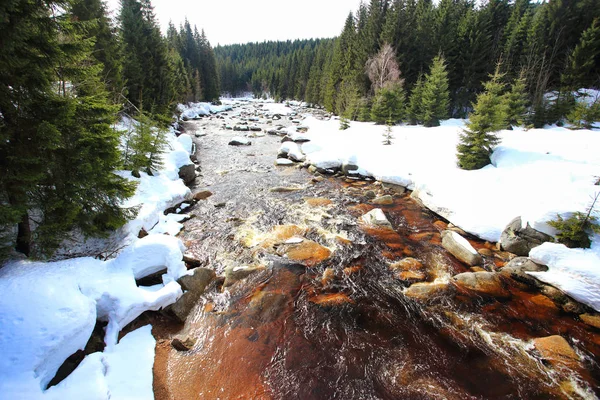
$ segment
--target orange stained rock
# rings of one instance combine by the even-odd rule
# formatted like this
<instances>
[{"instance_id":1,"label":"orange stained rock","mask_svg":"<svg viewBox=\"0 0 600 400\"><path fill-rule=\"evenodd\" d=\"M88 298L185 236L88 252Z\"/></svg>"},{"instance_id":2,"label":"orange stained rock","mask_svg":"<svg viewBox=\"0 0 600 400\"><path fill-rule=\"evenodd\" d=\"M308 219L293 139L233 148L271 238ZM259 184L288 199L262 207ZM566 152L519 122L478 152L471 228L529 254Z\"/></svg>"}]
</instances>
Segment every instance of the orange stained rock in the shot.
<instances>
[{"instance_id":1,"label":"orange stained rock","mask_svg":"<svg viewBox=\"0 0 600 400\"><path fill-rule=\"evenodd\" d=\"M304 200L309 206L314 207L321 207L326 206L332 204L332 201L326 198L304 198Z\"/></svg>"},{"instance_id":2,"label":"orange stained rock","mask_svg":"<svg viewBox=\"0 0 600 400\"><path fill-rule=\"evenodd\" d=\"M327 259L331 256L331 250L313 241L306 240L301 243L288 246L284 252L290 260L302 262L307 266L311 266Z\"/></svg>"},{"instance_id":3,"label":"orange stained rock","mask_svg":"<svg viewBox=\"0 0 600 400\"><path fill-rule=\"evenodd\" d=\"M418 260L414 258L410 257L408 257L394 263L389 266L391 269L402 270L400 271L418 270L423 268L424 267L422 263Z\"/></svg>"},{"instance_id":4,"label":"orange stained rock","mask_svg":"<svg viewBox=\"0 0 600 400\"><path fill-rule=\"evenodd\" d=\"M343 245L348 245L352 244L352 241L343 237L338 235L338 236L335 237L336 242Z\"/></svg>"},{"instance_id":5,"label":"orange stained rock","mask_svg":"<svg viewBox=\"0 0 600 400\"><path fill-rule=\"evenodd\" d=\"M447 229L447 226L448 224L440 220L436 221L433 224L436 228L442 231Z\"/></svg>"},{"instance_id":6,"label":"orange stained rock","mask_svg":"<svg viewBox=\"0 0 600 400\"><path fill-rule=\"evenodd\" d=\"M534 345L543 358L549 362L552 365L556 367L565 367L573 370L577 370L581 368L580 360L573 348L570 345L562 336L556 335L534 339Z\"/></svg>"},{"instance_id":7,"label":"orange stained rock","mask_svg":"<svg viewBox=\"0 0 600 400\"><path fill-rule=\"evenodd\" d=\"M426 277L425 273L418 271L401 271L396 275L398 279L405 281L421 281L426 279Z\"/></svg>"},{"instance_id":8,"label":"orange stained rock","mask_svg":"<svg viewBox=\"0 0 600 400\"><path fill-rule=\"evenodd\" d=\"M323 286L327 285L330 282L335 278L335 273L333 269L331 268L326 268L322 276L321 282Z\"/></svg>"},{"instance_id":9,"label":"orange stained rock","mask_svg":"<svg viewBox=\"0 0 600 400\"><path fill-rule=\"evenodd\" d=\"M428 241L432 239L435 233L431 232L418 232L420 233L415 233L412 234L407 237L411 240L418 241Z\"/></svg>"},{"instance_id":10,"label":"orange stained rock","mask_svg":"<svg viewBox=\"0 0 600 400\"><path fill-rule=\"evenodd\" d=\"M310 302L320 305L327 306L331 305L332 306L336 305L340 305L348 303L355 303L348 296L342 293L331 293L329 294L325 294L319 295L310 299Z\"/></svg>"},{"instance_id":11,"label":"orange stained rock","mask_svg":"<svg viewBox=\"0 0 600 400\"><path fill-rule=\"evenodd\" d=\"M356 265L358 266L353 266L345 268L344 267L343 273L348 276L358 272L362 269L362 266Z\"/></svg>"},{"instance_id":12,"label":"orange stained rock","mask_svg":"<svg viewBox=\"0 0 600 400\"><path fill-rule=\"evenodd\" d=\"M529 300L534 304L537 306L543 307L557 311L558 311L558 309L555 304L551 299L546 296L541 294L537 294L537 295L532 296Z\"/></svg>"}]
</instances>

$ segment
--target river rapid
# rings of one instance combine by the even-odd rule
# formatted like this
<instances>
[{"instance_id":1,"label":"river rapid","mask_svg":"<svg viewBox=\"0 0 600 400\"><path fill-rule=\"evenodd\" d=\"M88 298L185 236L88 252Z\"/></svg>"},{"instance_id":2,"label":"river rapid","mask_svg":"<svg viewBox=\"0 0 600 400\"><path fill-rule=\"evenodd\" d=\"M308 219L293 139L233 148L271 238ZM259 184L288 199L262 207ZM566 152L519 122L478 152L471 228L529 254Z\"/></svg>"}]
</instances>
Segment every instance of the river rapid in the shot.
<instances>
[{"instance_id":1,"label":"river rapid","mask_svg":"<svg viewBox=\"0 0 600 400\"><path fill-rule=\"evenodd\" d=\"M154 333L158 340L154 382L156 399L528 399L597 398L600 394L600 370L597 361L600 350L600 332L578 320L531 286L507 278L502 280L504 296L481 296L452 284L451 277L472 270L441 247L441 233L449 224L411 199L408 191L376 182L309 173L304 167L273 165L282 139L274 134L251 138L251 146L228 146L232 137L245 133L223 128L249 118L264 130L293 125L287 116L275 121L264 116L261 106L251 102L222 115L184 123L186 132L194 137L200 169L193 191L208 190L213 194L185 211L194 215L180 235L190 256L219 275L248 268L254 272L226 287L221 279L211 285L183 326L163 318L154 321ZM553 360L535 347L532 340L555 335L565 337L578 356L576 361ZM513 257L496 249L495 245L466 236L475 249L485 249L483 270L496 271ZM422 297L407 296L407 288L416 281L442 283L447 290ZM393 229L361 225L358 218L374 208L383 209ZM190 351L177 351L169 345L172 337L189 337L196 341ZM390 194L393 203L374 206L372 198ZM402 268L389 266L407 259Z\"/></svg>"}]
</instances>

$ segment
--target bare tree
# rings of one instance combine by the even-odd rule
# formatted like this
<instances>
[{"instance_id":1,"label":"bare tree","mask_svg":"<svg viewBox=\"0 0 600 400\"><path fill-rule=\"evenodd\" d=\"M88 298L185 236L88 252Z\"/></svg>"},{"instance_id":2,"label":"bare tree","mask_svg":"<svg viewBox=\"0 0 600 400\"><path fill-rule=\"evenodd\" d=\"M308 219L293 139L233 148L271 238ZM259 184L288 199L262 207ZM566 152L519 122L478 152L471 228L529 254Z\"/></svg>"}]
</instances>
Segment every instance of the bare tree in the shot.
<instances>
[{"instance_id":1,"label":"bare tree","mask_svg":"<svg viewBox=\"0 0 600 400\"><path fill-rule=\"evenodd\" d=\"M374 92L384 87L398 84L402 87L404 80L400 78L400 69L397 61L395 52L391 45L387 44L383 45L378 53L367 61L366 66L366 72L372 84L372 88Z\"/></svg>"}]
</instances>

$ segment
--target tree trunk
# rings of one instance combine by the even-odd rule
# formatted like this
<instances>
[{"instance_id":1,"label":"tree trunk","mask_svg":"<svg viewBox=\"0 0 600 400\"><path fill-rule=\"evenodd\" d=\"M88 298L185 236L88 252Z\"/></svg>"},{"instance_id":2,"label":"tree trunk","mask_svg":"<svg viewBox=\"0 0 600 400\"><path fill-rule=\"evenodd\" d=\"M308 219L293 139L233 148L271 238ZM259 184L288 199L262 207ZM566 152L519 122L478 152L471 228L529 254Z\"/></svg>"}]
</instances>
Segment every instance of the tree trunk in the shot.
<instances>
[{"instance_id":1,"label":"tree trunk","mask_svg":"<svg viewBox=\"0 0 600 400\"><path fill-rule=\"evenodd\" d=\"M23 214L20 222L18 224L18 230L15 249L29 257L31 248L31 230L29 220L29 216L27 212Z\"/></svg>"}]
</instances>

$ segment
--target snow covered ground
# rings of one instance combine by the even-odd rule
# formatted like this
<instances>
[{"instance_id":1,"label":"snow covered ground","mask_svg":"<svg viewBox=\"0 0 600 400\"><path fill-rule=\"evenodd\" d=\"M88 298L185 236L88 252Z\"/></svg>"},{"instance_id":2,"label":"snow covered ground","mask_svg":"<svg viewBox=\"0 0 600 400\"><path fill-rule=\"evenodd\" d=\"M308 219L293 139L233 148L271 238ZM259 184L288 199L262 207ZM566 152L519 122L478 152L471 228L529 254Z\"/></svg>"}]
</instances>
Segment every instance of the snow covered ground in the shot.
<instances>
[{"instance_id":1,"label":"snow covered ground","mask_svg":"<svg viewBox=\"0 0 600 400\"><path fill-rule=\"evenodd\" d=\"M138 217L126 225L119 234L124 248L116 258L106 261L87 257L47 263L26 261L11 262L0 270L0 394L1 399L153 399L152 372L155 342L149 326L142 327L118 340L119 331L146 310L158 310L176 301L183 293L176 280L187 271L183 259L184 247L180 240L162 233L176 234L181 228L179 215L163 215L164 210L181 202L190 196L190 191L178 177L179 167L190 164L191 138L187 135L176 136L172 128L167 135L167 148L162 169L151 176L142 172L139 179L124 171L119 173L138 184L136 193L124 206L139 206ZM46 390L48 384L67 357L86 346L97 320L107 321L104 352L88 355L74 372L59 384ZM135 280L166 268L168 272L163 275L163 284L150 287L138 287ZM124 120L117 128L127 130L134 121ZM136 238L142 227L150 235L142 239Z\"/></svg>"},{"instance_id":2,"label":"snow covered ground","mask_svg":"<svg viewBox=\"0 0 600 400\"><path fill-rule=\"evenodd\" d=\"M587 130L574 131L558 127L527 130L520 128L499 132L502 142L493 154L491 164L480 170L466 171L457 168L456 146L465 121L454 119L443 121L441 127L427 128L420 126L394 126L393 131L393 145L382 145L385 127L368 123L352 122L349 129L341 131L337 120L322 121L308 116L302 123L311 129L304 135L312 140L300 146L308 162L323 169L337 168L346 163L358 165L360 174L374 177L380 181L402 185L414 190L413 195L434 211L463 229L485 240L498 241L503 230L514 217L520 216L534 228L550 234L557 233L546 222L558 216L585 210L600 187L596 184L600 178L600 132ZM595 235L591 250L569 249L559 244L547 244L532 252L532 258L550 266L549 272L535 274L538 278L562 289L577 299L600 311L600 236Z\"/></svg>"}]
</instances>

